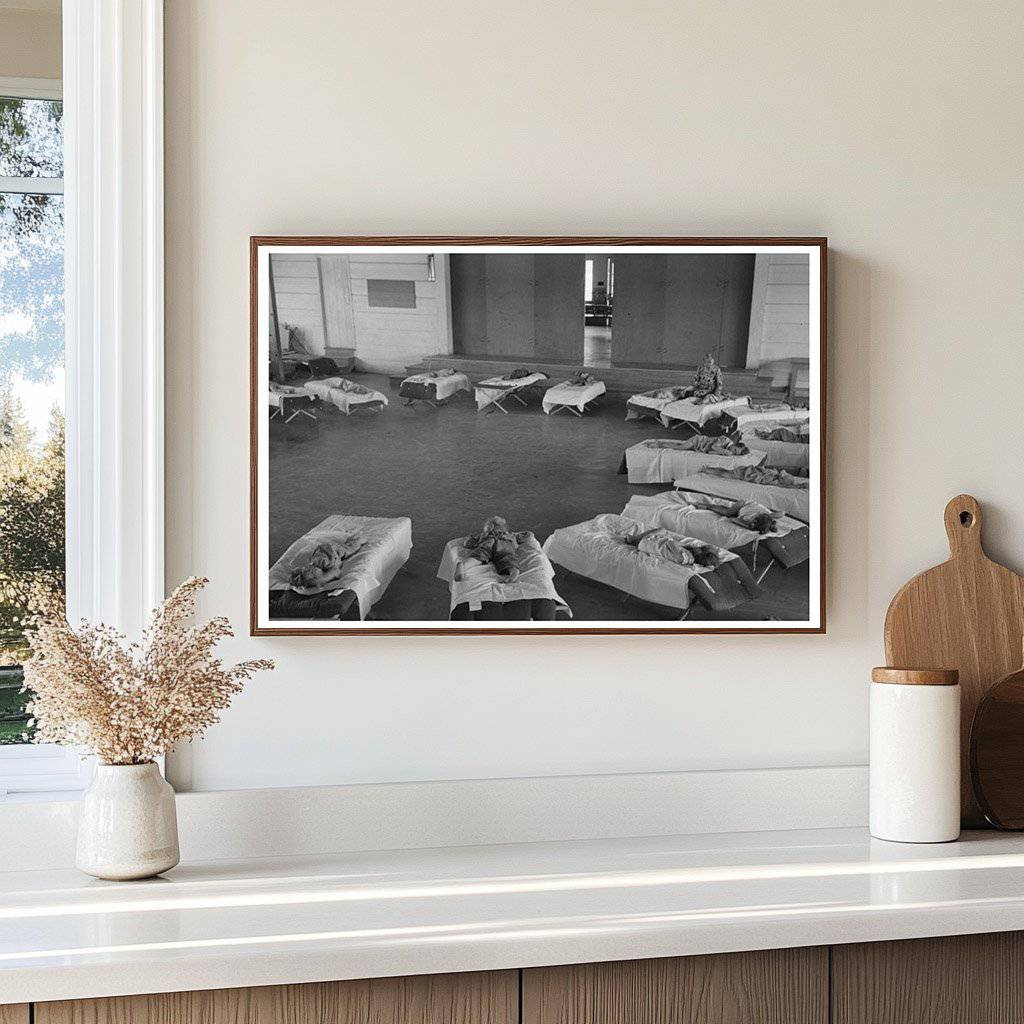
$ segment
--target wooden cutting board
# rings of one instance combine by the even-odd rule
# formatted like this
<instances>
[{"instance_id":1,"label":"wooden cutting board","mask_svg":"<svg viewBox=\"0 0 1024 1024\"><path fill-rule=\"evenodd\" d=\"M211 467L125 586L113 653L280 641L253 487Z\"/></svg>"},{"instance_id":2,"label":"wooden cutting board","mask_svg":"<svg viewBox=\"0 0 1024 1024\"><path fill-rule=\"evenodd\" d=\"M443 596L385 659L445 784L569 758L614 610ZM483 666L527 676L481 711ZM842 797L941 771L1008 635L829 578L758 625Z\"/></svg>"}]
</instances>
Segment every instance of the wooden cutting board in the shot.
<instances>
[{"instance_id":1,"label":"wooden cutting board","mask_svg":"<svg viewBox=\"0 0 1024 1024\"><path fill-rule=\"evenodd\" d=\"M887 664L892 667L909 668L929 667L959 669L962 694L961 729L961 814L964 827L984 827L986 823L972 792L968 760L970 731L976 707L991 685L1020 668L1022 638L1024 634L1024 578L987 558L982 545L982 513L978 502L969 495L958 495L946 505L944 518L951 559L914 577L900 589L891 602L886 615L884 635Z\"/></svg>"}]
</instances>

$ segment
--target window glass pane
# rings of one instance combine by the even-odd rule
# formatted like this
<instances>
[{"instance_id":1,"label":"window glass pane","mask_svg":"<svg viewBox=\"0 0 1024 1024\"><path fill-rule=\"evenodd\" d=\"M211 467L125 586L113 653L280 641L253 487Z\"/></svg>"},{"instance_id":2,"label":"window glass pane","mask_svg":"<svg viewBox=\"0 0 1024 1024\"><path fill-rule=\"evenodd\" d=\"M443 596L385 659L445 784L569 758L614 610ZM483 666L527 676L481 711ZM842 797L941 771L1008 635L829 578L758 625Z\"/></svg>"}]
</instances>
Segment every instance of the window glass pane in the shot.
<instances>
[{"instance_id":1,"label":"window glass pane","mask_svg":"<svg viewBox=\"0 0 1024 1024\"><path fill-rule=\"evenodd\" d=\"M0 176L17 177L63 177L62 105L60 101L0 97Z\"/></svg>"},{"instance_id":2,"label":"window glass pane","mask_svg":"<svg viewBox=\"0 0 1024 1024\"><path fill-rule=\"evenodd\" d=\"M63 266L63 197L59 195L25 195L0 192L0 744L24 742L30 735L18 663L29 653L31 638L25 622L42 595L64 592Z\"/></svg>"}]
</instances>

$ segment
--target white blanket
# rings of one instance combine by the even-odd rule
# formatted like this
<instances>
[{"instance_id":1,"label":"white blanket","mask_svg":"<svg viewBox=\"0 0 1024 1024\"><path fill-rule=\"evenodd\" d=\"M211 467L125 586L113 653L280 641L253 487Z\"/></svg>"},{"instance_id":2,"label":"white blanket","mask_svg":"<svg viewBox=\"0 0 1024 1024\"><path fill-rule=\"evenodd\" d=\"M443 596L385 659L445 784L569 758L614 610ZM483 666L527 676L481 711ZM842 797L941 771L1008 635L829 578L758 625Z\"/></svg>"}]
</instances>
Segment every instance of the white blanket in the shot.
<instances>
[{"instance_id":1,"label":"white blanket","mask_svg":"<svg viewBox=\"0 0 1024 1024\"><path fill-rule=\"evenodd\" d=\"M743 455L725 455L688 450L685 441L649 439L626 448L625 453L628 480L630 484L669 483L679 477L695 473L708 466L731 468L762 464L766 453L760 452Z\"/></svg>"},{"instance_id":2,"label":"white blanket","mask_svg":"<svg viewBox=\"0 0 1024 1024\"><path fill-rule=\"evenodd\" d=\"M679 490L700 492L706 494L758 502L777 512L792 516L804 523L810 523L810 496L808 488L789 488L731 479L708 473L696 473L674 480L674 486Z\"/></svg>"},{"instance_id":3,"label":"white blanket","mask_svg":"<svg viewBox=\"0 0 1024 1024\"><path fill-rule=\"evenodd\" d=\"M408 559L412 546L412 522L408 517L386 518L340 515L332 515L294 542L274 564L269 571L269 590L291 590L291 570L305 561L319 543L338 541L356 535L364 541L359 550L345 560L341 577L330 584L326 592L334 595L346 590L355 591L359 602L360 618L364 619L369 611L384 593L395 575Z\"/></svg>"},{"instance_id":4,"label":"white blanket","mask_svg":"<svg viewBox=\"0 0 1024 1024\"><path fill-rule=\"evenodd\" d=\"M647 601L684 610L689 607L692 600L688 583L694 575L703 575L713 572L714 568L694 565L685 566L642 552L618 538L616 533L636 527L636 521L622 516L605 514L583 523L556 530L544 541L543 550L552 561L571 571L606 584ZM723 550L719 552L721 561L737 558L731 553Z\"/></svg>"},{"instance_id":5,"label":"white blanket","mask_svg":"<svg viewBox=\"0 0 1024 1024\"><path fill-rule=\"evenodd\" d=\"M728 411L739 410L749 405L749 396L739 398L726 398L719 401L702 404L696 403L690 398L670 402L660 409L660 418L664 426L669 426L676 421L684 421L701 427L710 421L716 419Z\"/></svg>"},{"instance_id":6,"label":"white blanket","mask_svg":"<svg viewBox=\"0 0 1024 1024\"><path fill-rule=\"evenodd\" d=\"M469 376L460 372L439 376L435 376L428 372L408 376L402 383L429 384L435 385L436 400L440 401L448 398L460 391L473 391Z\"/></svg>"},{"instance_id":7,"label":"white blanket","mask_svg":"<svg viewBox=\"0 0 1024 1024\"><path fill-rule=\"evenodd\" d=\"M373 403L379 403L386 407L389 401L384 394L340 377L335 377L322 380L306 382L303 386L304 390L323 401L330 402L347 415L355 406ZM358 386L360 391L343 390L343 385Z\"/></svg>"},{"instance_id":8,"label":"white blanket","mask_svg":"<svg viewBox=\"0 0 1024 1024\"><path fill-rule=\"evenodd\" d=\"M549 388L545 393L541 402L544 413L549 414L556 409L565 406L571 406L583 412L587 403L606 393L606 384L602 381L595 381L591 383L582 385L573 385L568 380Z\"/></svg>"},{"instance_id":9,"label":"white blanket","mask_svg":"<svg viewBox=\"0 0 1024 1024\"><path fill-rule=\"evenodd\" d=\"M742 442L751 450L765 453L765 466L790 470L799 469L808 469L810 465L810 445L805 443L763 439L750 432L742 435Z\"/></svg>"},{"instance_id":10,"label":"white blanket","mask_svg":"<svg viewBox=\"0 0 1024 1024\"><path fill-rule=\"evenodd\" d=\"M649 527L662 527L707 543L731 550L772 537L782 537L795 530L806 529L804 524L788 516L781 516L777 521L775 530L765 535L752 530L722 513L694 507L694 503L719 503L726 509L733 504L727 500L690 492L675 491L651 496L633 496L623 510L623 516L634 519Z\"/></svg>"},{"instance_id":11,"label":"white blanket","mask_svg":"<svg viewBox=\"0 0 1024 1024\"><path fill-rule=\"evenodd\" d=\"M784 426L806 422L810 420L810 412L806 409L794 409L787 405L783 404L775 407L770 406L764 407L752 406L746 409L736 409L728 412L736 421L736 429L742 433L747 431L754 426L764 426L769 424L773 426Z\"/></svg>"},{"instance_id":12,"label":"white blanket","mask_svg":"<svg viewBox=\"0 0 1024 1024\"><path fill-rule=\"evenodd\" d=\"M479 411L517 390L528 387L548 379L546 374L539 372L535 372L527 376L513 380L508 378L499 376L486 379L477 383L475 390L475 400Z\"/></svg>"},{"instance_id":13,"label":"white blanket","mask_svg":"<svg viewBox=\"0 0 1024 1024\"><path fill-rule=\"evenodd\" d=\"M437 574L438 578L450 584L451 597L450 607L453 611L459 604L467 603L471 611L478 611L484 602L505 603L520 600L549 599L556 602L559 610L571 616L569 607L558 594L553 584L554 570L533 534L519 544L518 557L520 572L516 580L509 582L499 575L494 565L477 562L464 546L466 538L455 538L446 545Z\"/></svg>"}]
</instances>

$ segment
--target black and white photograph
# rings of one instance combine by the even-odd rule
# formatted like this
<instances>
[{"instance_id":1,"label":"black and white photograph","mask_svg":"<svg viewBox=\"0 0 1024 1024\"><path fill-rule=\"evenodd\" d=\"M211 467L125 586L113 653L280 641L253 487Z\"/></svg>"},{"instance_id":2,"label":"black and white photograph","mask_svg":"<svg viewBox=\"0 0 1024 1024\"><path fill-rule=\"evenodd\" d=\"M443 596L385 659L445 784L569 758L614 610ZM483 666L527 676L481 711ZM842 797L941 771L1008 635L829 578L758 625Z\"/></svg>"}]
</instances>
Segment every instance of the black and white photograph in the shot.
<instances>
[{"instance_id":1,"label":"black and white photograph","mask_svg":"<svg viewBox=\"0 0 1024 1024\"><path fill-rule=\"evenodd\" d=\"M345 632L738 632L823 630L823 454L825 242L819 239L700 240L538 239L252 239L252 629L255 634Z\"/></svg>"}]
</instances>

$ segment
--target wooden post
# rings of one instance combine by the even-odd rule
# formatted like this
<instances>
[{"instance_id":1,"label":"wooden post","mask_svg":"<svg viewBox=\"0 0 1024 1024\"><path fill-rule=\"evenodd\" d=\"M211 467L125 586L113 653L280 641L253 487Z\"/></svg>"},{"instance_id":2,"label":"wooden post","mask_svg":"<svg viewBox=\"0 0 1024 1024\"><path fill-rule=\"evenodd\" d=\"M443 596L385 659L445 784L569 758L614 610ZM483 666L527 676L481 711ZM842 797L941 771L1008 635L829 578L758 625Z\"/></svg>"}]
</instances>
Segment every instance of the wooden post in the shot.
<instances>
[{"instance_id":1,"label":"wooden post","mask_svg":"<svg viewBox=\"0 0 1024 1024\"><path fill-rule=\"evenodd\" d=\"M268 270L271 314L273 319L274 329L274 339L275 345L272 354L272 378L278 383L285 384L285 377L280 330L280 325L278 317L273 266L273 255L268 257Z\"/></svg>"}]
</instances>

